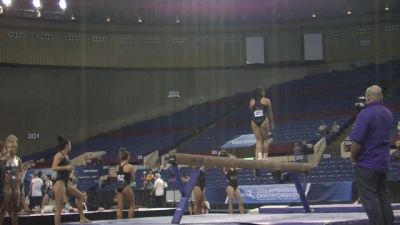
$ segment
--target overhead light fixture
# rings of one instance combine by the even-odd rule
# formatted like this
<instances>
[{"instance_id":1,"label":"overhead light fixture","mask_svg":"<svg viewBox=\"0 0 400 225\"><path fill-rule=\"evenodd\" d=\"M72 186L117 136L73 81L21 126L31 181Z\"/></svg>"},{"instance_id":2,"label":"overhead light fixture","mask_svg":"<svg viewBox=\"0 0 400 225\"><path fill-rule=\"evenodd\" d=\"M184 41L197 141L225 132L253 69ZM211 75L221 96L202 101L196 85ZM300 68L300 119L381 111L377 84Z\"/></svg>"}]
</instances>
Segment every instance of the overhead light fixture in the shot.
<instances>
[{"instance_id":1,"label":"overhead light fixture","mask_svg":"<svg viewBox=\"0 0 400 225\"><path fill-rule=\"evenodd\" d=\"M112 21L111 20L111 19L108 15L106 18L107 23L108 22Z\"/></svg>"},{"instance_id":2,"label":"overhead light fixture","mask_svg":"<svg viewBox=\"0 0 400 225\"><path fill-rule=\"evenodd\" d=\"M179 18L180 17L176 17L176 21L174 22L179 23L181 22Z\"/></svg>"},{"instance_id":3,"label":"overhead light fixture","mask_svg":"<svg viewBox=\"0 0 400 225\"><path fill-rule=\"evenodd\" d=\"M138 23L142 23L143 21L141 17L138 17Z\"/></svg>"},{"instance_id":4,"label":"overhead light fixture","mask_svg":"<svg viewBox=\"0 0 400 225\"><path fill-rule=\"evenodd\" d=\"M384 10L387 11L391 10L390 9L388 5L385 5L385 6Z\"/></svg>"},{"instance_id":5,"label":"overhead light fixture","mask_svg":"<svg viewBox=\"0 0 400 225\"><path fill-rule=\"evenodd\" d=\"M315 12L312 13L312 18L316 18L317 16Z\"/></svg>"},{"instance_id":6,"label":"overhead light fixture","mask_svg":"<svg viewBox=\"0 0 400 225\"><path fill-rule=\"evenodd\" d=\"M74 15L75 14L71 14L70 20L71 18L71 20L75 20L76 19Z\"/></svg>"},{"instance_id":7,"label":"overhead light fixture","mask_svg":"<svg viewBox=\"0 0 400 225\"><path fill-rule=\"evenodd\" d=\"M67 6L66 0L59 0L59 6L64 12L66 10Z\"/></svg>"},{"instance_id":8,"label":"overhead light fixture","mask_svg":"<svg viewBox=\"0 0 400 225\"><path fill-rule=\"evenodd\" d=\"M32 2L33 6L37 9L39 9L43 6L42 5L40 0L33 0Z\"/></svg>"},{"instance_id":9,"label":"overhead light fixture","mask_svg":"<svg viewBox=\"0 0 400 225\"><path fill-rule=\"evenodd\" d=\"M12 5L12 0L2 0L2 3L7 7Z\"/></svg>"},{"instance_id":10,"label":"overhead light fixture","mask_svg":"<svg viewBox=\"0 0 400 225\"><path fill-rule=\"evenodd\" d=\"M353 12L349 9L346 13L347 15L351 15L352 13Z\"/></svg>"}]
</instances>

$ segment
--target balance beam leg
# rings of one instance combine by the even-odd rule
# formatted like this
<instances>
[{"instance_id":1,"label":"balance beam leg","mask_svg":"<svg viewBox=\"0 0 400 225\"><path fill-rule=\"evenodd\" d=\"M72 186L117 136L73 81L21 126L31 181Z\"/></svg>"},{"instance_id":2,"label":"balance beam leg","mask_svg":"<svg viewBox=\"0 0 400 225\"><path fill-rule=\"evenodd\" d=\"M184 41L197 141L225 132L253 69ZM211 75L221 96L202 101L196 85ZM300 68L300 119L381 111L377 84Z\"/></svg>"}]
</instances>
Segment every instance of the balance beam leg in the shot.
<instances>
[{"instance_id":1,"label":"balance beam leg","mask_svg":"<svg viewBox=\"0 0 400 225\"><path fill-rule=\"evenodd\" d=\"M189 181L186 185L185 190L185 196L182 196L182 197L175 211L173 218L171 222L173 224L180 224L180 222L187 208L189 202L190 196L192 192L193 188L196 184L198 180L198 178L200 174L200 168L197 168L192 171ZM179 179L181 179L180 176Z\"/></svg>"},{"instance_id":2,"label":"balance beam leg","mask_svg":"<svg viewBox=\"0 0 400 225\"><path fill-rule=\"evenodd\" d=\"M297 173L295 172L291 172L290 174L291 178L293 181L295 185L300 198L301 202L303 206L303 208L306 213L310 213L311 211L307 198L305 194L304 188L302 186L299 178Z\"/></svg>"}]
</instances>

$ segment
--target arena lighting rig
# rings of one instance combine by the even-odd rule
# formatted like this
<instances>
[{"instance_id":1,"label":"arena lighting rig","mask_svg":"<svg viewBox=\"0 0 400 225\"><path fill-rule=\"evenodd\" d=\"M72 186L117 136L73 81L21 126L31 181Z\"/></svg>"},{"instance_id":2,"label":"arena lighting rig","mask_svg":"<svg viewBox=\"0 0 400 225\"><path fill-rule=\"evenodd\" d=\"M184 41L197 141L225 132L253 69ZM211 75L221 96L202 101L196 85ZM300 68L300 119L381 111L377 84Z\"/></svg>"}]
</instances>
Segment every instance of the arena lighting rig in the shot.
<instances>
[{"instance_id":1,"label":"arena lighting rig","mask_svg":"<svg viewBox=\"0 0 400 225\"><path fill-rule=\"evenodd\" d=\"M42 0L32 0L32 4L36 10L37 10L42 8ZM1 7L12 7L13 3L13 0L1 0ZM59 0L58 4L61 10L62 9L64 11L66 10L68 5L66 0Z\"/></svg>"},{"instance_id":2,"label":"arena lighting rig","mask_svg":"<svg viewBox=\"0 0 400 225\"><path fill-rule=\"evenodd\" d=\"M31 3L33 7L36 17L41 17L41 9L43 8L43 4L42 1L44 0L32 0ZM0 0L0 14L3 14L5 10L5 9L10 8L13 6L14 1L12 0ZM64 13L67 8L68 4L67 5L67 0L59 0L58 3L58 4L60 8Z\"/></svg>"}]
</instances>

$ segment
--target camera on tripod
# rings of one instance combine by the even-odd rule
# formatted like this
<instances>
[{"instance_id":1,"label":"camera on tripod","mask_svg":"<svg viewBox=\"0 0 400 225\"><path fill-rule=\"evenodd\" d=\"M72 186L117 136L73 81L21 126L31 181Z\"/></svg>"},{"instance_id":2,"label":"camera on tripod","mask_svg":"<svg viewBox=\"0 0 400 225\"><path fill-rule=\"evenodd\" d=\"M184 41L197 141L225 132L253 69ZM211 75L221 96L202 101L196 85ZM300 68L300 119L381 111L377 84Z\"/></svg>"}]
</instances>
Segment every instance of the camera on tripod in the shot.
<instances>
[{"instance_id":1,"label":"camera on tripod","mask_svg":"<svg viewBox=\"0 0 400 225\"><path fill-rule=\"evenodd\" d=\"M361 111L366 105L366 101L365 96L360 96L359 98L358 96L356 103L354 105L357 111Z\"/></svg>"}]
</instances>

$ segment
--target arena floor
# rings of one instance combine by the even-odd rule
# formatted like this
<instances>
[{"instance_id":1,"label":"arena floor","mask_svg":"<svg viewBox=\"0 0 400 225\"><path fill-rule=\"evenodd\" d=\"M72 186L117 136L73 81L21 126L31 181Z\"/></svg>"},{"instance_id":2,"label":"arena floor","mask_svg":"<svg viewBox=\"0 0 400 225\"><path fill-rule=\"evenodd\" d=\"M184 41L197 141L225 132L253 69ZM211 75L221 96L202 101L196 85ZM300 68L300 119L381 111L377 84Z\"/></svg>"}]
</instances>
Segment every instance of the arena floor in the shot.
<instances>
[{"instance_id":1,"label":"arena floor","mask_svg":"<svg viewBox=\"0 0 400 225\"><path fill-rule=\"evenodd\" d=\"M312 213L308 214L300 213L294 213L292 214L275 214L271 215L267 214L246 214L242 215L238 214L210 214L202 215L184 216L182 219L181 224L205 224L209 225L218 224L241 224L274 225L328 225L326 224L335 225L367 225L367 218L365 213ZM171 224L171 216L163 217L155 217L141 218L118 220L120 221L112 220L94 221L92 225L122 225L133 224L137 225L156 224ZM395 213L397 221L400 221L400 210L396 210ZM65 223L71 225L79 225L78 221L73 223Z\"/></svg>"},{"instance_id":2,"label":"arena floor","mask_svg":"<svg viewBox=\"0 0 400 225\"><path fill-rule=\"evenodd\" d=\"M314 212L312 213L303 213L295 212L302 208L301 207L261 207L259 210L267 208L271 211L264 211L264 213L230 214L215 214L193 215L184 215L180 224L205 224L209 225L218 224L239 224L292 225L348 225L367 225L368 223L366 214L359 209L361 209L360 205L344 204L339 205L325 205L311 206ZM154 211L154 216L120 220L99 220L93 221L92 225L122 225L133 224L137 225L156 224L171 224L172 216L158 216L158 212ZM397 223L395 224L400 224L400 204L394 204L394 212ZM78 222L70 222L64 224L74 225L78 225Z\"/></svg>"}]
</instances>

